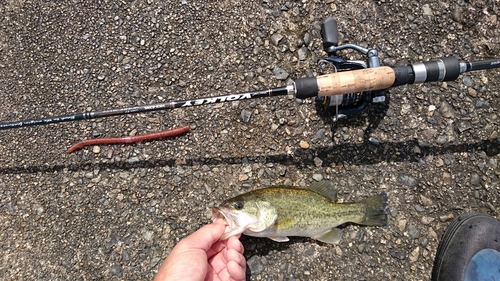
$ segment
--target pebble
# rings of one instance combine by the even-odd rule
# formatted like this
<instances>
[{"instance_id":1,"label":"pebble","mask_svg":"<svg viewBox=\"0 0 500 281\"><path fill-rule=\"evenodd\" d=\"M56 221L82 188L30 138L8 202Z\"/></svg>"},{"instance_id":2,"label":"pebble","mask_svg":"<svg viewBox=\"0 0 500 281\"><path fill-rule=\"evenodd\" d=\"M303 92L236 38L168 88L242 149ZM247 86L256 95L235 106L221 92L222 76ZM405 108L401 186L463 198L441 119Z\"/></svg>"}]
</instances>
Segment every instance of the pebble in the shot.
<instances>
[{"instance_id":1,"label":"pebble","mask_svg":"<svg viewBox=\"0 0 500 281\"><path fill-rule=\"evenodd\" d=\"M447 214L439 216L439 218L441 222L445 222L450 221L454 219L454 214L452 213L448 213L450 214Z\"/></svg>"},{"instance_id":2,"label":"pebble","mask_svg":"<svg viewBox=\"0 0 500 281\"><path fill-rule=\"evenodd\" d=\"M242 169L242 173L248 173L252 171L252 166L250 165L245 165Z\"/></svg>"},{"instance_id":3,"label":"pebble","mask_svg":"<svg viewBox=\"0 0 500 281\"><path fill-rule=\"evenodd\" d=\"M93 153L98 154L101 152L101 148L99 146L95 145L94 147L93 145L93 151L92 149Z\"/></svg>"},{"instance_id":4,"label":"pebble","mask_svg":"<svg viewBox=\"0 0 500 281\"><path fill-rule=\"evenodd\" d=\"M311 43L310 34L306 32L304 35L304 43L306 46L310 44Z\"/></svg>"},{"instance_id":5,"label":"pebble","mask_svg":"<svg viewBox=\"0 0 500 281\"><path fill-rule=\"evenodd\" d=\"M429 5L430 4L424 4L422 7L423 15L426 16L433 16L433 14L432 10Z\"/></svg>"},{"instance_id":6,"label":"pebble","mask_svg":"<svg viewBox=\"0 0 500 281\"><path fill-rule=\"evenodd\" d=\"M321 167L323 162L319 157L315 157L313 160L315 164L316 167Z\"/></svg>"},{"instance_id":7,"label":"pebble","mask_svg":"<svg viewBox=\"0 0 500 281\"><path fill-rule=\"evenodd\" d=\"M437 140L435 141L439 144L442 145L447 143L447 137L445 136L438 136Z\"/></svg>"},{"instance_id":8,"label":"pebble","mask_svg":"<svg viewBox=\"0 0 500 281\"><path fill-rule=\"evenodd\" d=\"M414 206L416 211L419 212L424 212L425 210L423 207L417 204Z\"/></svg>"},{"instance_id":9,"label":"pebble","mask_svg":"<svg viewBox=\"0 0 500 281\"><path fill-rule=\"evenodd\" d=\"M428 109L429 115L430 116L432 116L435 110L436 110L436 106L434 105L429 105Z\"/></svg>"},{"instance_id":10,"label":"pebble","mask_svg":"<svg viewBox=\"0 0 500 281\"><path fill-rule=\"evenodd\" d=\"M98 75L97 79L101 81L105 79L105 75L103 74L99 74L101 75Z\"/></svg>"},{"instance_id":11,"label":"pebble","mask_svg":"<svg viewBox=\"0 0 500 281\"><path fill-rule=\"evenodd\" d=\"M451 163L451 158L450 160L449 156L445 156L444 158L444 162L446 165L450 165Z\"/></svg>"},{"instance_id":12,"label":"pebble","mask_svg":"<svg viewBox=\"0 0 500 281\"><path fill-rule=\"evenodd\" d=\"M468 94L472 97L477 97L477 91L473 88L468 88Z\"/></svg>"},{"instance_id":13,"label":"pebble","mask_svg":"<svg viewBox=\"0 0 500 281\"><path fill-rule=\"evenodd\" d=\"M478 174L476 173L474 173L471 175L470 182L473 185L479 185L480 183L480 178Z\"/></svg>"},{"instance_id":14,"label":"pebble","mask_svg":"<svg viewBox=\"0 0 500 281\"><path fill-rule=\"evenodd\" d=\"M443 117L448 118L453 118L455 115L452 107L446 102L442 102L440 108L439 107L439 112Z\"/></svg>"},{"instance_id":15,"label":"pebble","mask_svg":"<svg viewBox=\"0 0 500 281\"><path fill-rule=\"evenodd\" d=\"M399 177L399 182L407 186L412 187L416 185L417 183L417 182L414 178L410 176L405 174L401 174Z\"/></svg>"},{"instance_id":16,"label":"pebble","mask_svg":"<svg viewBox=\"0 0 500 281\"><path fill-rule=\"evenodd\" d=\"M110 272L111 274L116 276L121 277L123 276L123 270L121 266L122 265L115 264L110 267Z\"/></svg>"},{"instance_id":17,"label":"pebble","mask_svg":"<svg viewBox=\"0 0 500 281\"><path fill-rule=\"evenodd\" d=\"M245 181L249 179L248 175L244 174L240 174L238 178L239 181Z\"/></svg>"},{"instance_id":18,"label":"pebble","mask_svg":"<svg viewBox=\"0 0 500 281\"><path fill-rule=\"evenodd\" d=\"M182 181L182 178L180 176L176 175L173 177L174 182L177 183L178 183Z\"/></svg>"},{"instance_id":19,"label":"pebble","mask_svg":"<svg viewBox=\"0 0 500 281\"><path fill-rule=\"evenodd\" d=\"M489 166L494 169L496 169L498 165L498 163L497 159L492 158L494 159L489 159Z\"/></svg>"},{"instance_id":20,"label":"pebble","mask_svg":"<svg viewBox=\"0 0 500 281\"><path fill-rule=\"evenodd\" d=\"M389 208L389 212L392 217L396 217L398 213L398 209L392 206Z\"/></svg>"},{"instance_id":21,"label":"pebble","mask_svg":"<svg viewBox=\"0 0 500 281\"><path fill-rule=\"evenodd\" d=\"M461 121L463 122L459 122L457 128L460 132L460 133L464 133L463 132L471 129L472 128L472 124L471 123L466 121Z\"/></svg>"},{"instance_id":22,"label":"pebble","mask_svg":"<svg viewBox=\"0 0 500 281\"><path fill-rule=\"evenodd\" d=\"M404 104L401 109L401 115L405 115L409 113L411 110L411 105L407 104Z\"/></svg>"},{"instance_id":23,"label":"pebble","mask_svg":"<svg viewBox=\"0 0 500 281\"><path fill-rule=\"evenodd\" d=\"M420 251L420 249L421 248L417 247L410 253L409 258L410 262L416 262L418 259Z\"/></svg>"},{"instance_id":24,"label":"pebble","mask_svg":"<svg viewBox=\"0 0 500 281\"><path fill-rule=\"evenodd\" d=\"M491 107L490 103L487 101L483 100L480 100L476 101L475 107L478 108L483 108L487 109Z\"/></svg>"},{"instance_id":25,"label":"pebble","mask_svg":"<svg viewBox=\"0 0 500 281\"><path fill-rule=\"evenodd\" d=\"M377 138L371 137L370 136L369 141L370 143L376 146L379 146L380 144L380 142Z\"/></svg>"},{"instance_id":26,"label":"pebble","mask_svg":"<svg viewBox=\"0 0 500 281\"><path fill-rule=\"evenodd\" d=\"M499 132L497 131L493 131L490 136L489 139L492 140L493 140L499 137Z\"/></svg>"},{"instance_id":27,"label":"pebble","mask_svg":"<svg viewBox=\"0 0 500 281\"><path fill-rule=\"evenodd\" d=\"M405 254L398 250L394 250L396 251L391 252L391 257L401 260L404 260L406 258Z\"/></svg>"},{"instance_id":28,"label":"pebble","mask_svg":"<svg viewBox=\"0 0 500 281\"><path fill-rule=\"evenodd\" d=\"M281 176L285 176L286 174L287 169L285 165L284 167L280 169L279 175Z\"/></svg>"},{"instance_id":29,"label":"pebble","mask_svg":"<svg viewBox=\"0 0 500 281\"><path fill-rule=\"evenodd\" d=\"M421 203L425 206L431 206L433 203L433 201L427 197L426 197L422 195L420 195L420 199Z\"/></svg>"},{"instance_id":30,"label":"pebble","mask_svg":"<svg viewBox=\"0 0 500 281\"><path fill-rule=\"evenodd\" d=\"M310 148L309 147L309 146L308 142L304 141L300 141L299 144L300 147L304 149Z\"/></svg>"},{"instance_id":31,"label":"pebble","mask_svg":"<svg viewBox=\"0 0 500 281\"><path fill-rule=\"evenodd\" d=\"M302 47L298 49L298 56L299 60L303 61L307 59L308 51L306 47Z\"/></svg>"},{"instance_id":32,"label":"pebble","mask_svg":"<svg viewBox=\"0 0 500 281\"><path fill-rule=\"evenodd\" d=\"M434 222L435 219L431 217L425 216L424 215L421 219L422 224L427 225L432 224L430 223Z\"/></svg>"},{"instance_id":33,"label":"pebble","mask_svg":"<svg viewBox=\"0 0 500 281\"><path fill-rule=\"evenodd\" d=\"M325 135L326 131L327 130L323 128L319 130L318 130L315 135L317 137L315 138L322 139Z\"/></svg>"},{"instance_id":34,"label":"pebble","mask_svg":"<svg viewBox=\"0 0 500 281\"><path fill-rule=\"evenodd\" d=\"M443 172L442 176L443 182L448 183L448 184L451 183L452 178L451 174L447 172Z\"/></svg>"},{"instance_id":35,"label":"pebble","mask_svg":"<svg viewBox=\"0 0 500 281\"><path fill-rule=\"evenodd\" d=\"M149 241L151 241L153 238L153 232L151 231L145 231L143 234L143 236L144 240Z\"/></svg>"},{"instance_id":36,"label":"pebble","mask_svg":"<svg viewBox=\"0 0 500 281\"><path fill-rule=\"evenodd\" d=\"M464 76L462 80L463 84L468 87L471 87L473 85L473 81L471 77L469 76Z\"/></svg>"},{"instance_id":37,"label":"pebble","mask_svg":"<svg viewBox=\"0 0 500 281\"><path fill-rule=\"evenodd\" d=\"M420 245L425 248L426 247L427 247L429 240L425 237L424 237L420 239Z\"/></svg>"},{"instance_id":38,"label":"pebble","mask_svg":"<svg viewBox=\"0 0 500 281\"><path fill-rule=\"evenodd\" d=\"M319 181L323 180L323 175L321 174L315 173L317 174L313 174L312 177L314 180L319 182Z\"/></svg>"},{"instance_id":39,"label":"pebble","mask_svg":"<svg viewBox=\"0 0 500 281\"><path fill-rule=\"evenodd\" d=\"M273 74L275 75L276 79L281 80L285 80L289 77L289 73L277 66L275 66L273 70Z\"/></svg>"},{"instance_id":40,"label":"pebble","mask_svg":"<svg viewBox=\"0 0 500 281\"><path fill-rule=\"evenodd\" d=\"M411 238L412 237L413 239L417 239L419 237L420 233L420 232L416 226L414 225L409 225L408 232Z\"/></svg>"},{"instance_id":41,"label":"pebble","mask_svg":"<svg viewBox=\"0 0 500 281\"><path fill-rule=\"evenodd\" d=\"M151 268L157 267L156 266L161 260L161 258L157 257L153 258L152 258L149 265L150 265L150 269Z\"/></svg>"},{"instance_id":42,"label":"pebble","mask_svg":"<svg viewBox=\"0 0 500 281\"><path fill-rule=\"evenodd\" d=\"M247 265L250 272L247 272L247 275L251 275L258 274L262 273L264 270L264 266L261 260L258 256L253 256L247 261Z\"/></svg>"},{"instance_id":43,"label":"pebble","mask_svg":"<svg viewBox=\"0 0 500 281\"><path fill-rule=\"evenodd\" d=\"M401 219L399 221L398 219L397 226L398 224L398 228L402 233L405 230L407 222L407 220Z\"/></svg>"},{"instance_id":44,"label":"pebble","mask_svg":"<svg viewBox=\"0 0 500 281\"><path fill-rule=\"evenodd\" d=\"M241 187L246 188L251 188L251 185L247 183L245 183L241 185L243 186Z\"/></svg>"},{"instance_id":45,"label":"pebble","mask_svg":"<svg viewBox=\"0 0 500 281\"><path fill-rule=\"evenodd\" d=\"M478 190L474 190L473 195L475 199L480 199L481 197L481 196Z\"/></svg>"},{"instance_id":46,"label":"pebble","mask_svg":"<svg viewBox=\"0 0 500 281\"><path fill-rule=\"evenodd\" d=\"M413 152L414 154L419 155L421 154L421 150L419 146L414 146L413 148Z\"/></svg>"},{"instance_id":47,"label":"pebble","mask_svg":"<svg viewBox=\"0 0 500 281\"><path fill-rule=\"evenodd\" d=\"M271 38L270 37L272 43L273 43L276 47L283 38L283 35L279 34L280 33L276 33L272 35Z\"/></svg>"},{"instance_id":48,"label":"pebble","mask_svg":"<svg viewBox=\"0 0 500 281\"><path fill-rule=\"evenodd\" d=\"M123 249L122 252L122 259L125 261L129 261L131 258L131 254L125 249Z\"/></svg>"},{"instance_id":49,"label":"pebble","mask_svg":"<svg viewBox=\"0 0 500 281\"><path fill-rule=\"evenodd\" d=\"M244 110L241 111L241 118L244 123L248 123L252 115L252 112L244 109Z\"/></svg>"},{"instance_id":50,"label":"pebble","mask_svg":"<svg viewBox=\"0 0 500 281\"><path fill-rule=\"evenodd\" d=\"M131 164L136 163L140 161L140 158L136 156L134 156L128 159L127 160L128 163Z\"/></svg>"}]
</instances>

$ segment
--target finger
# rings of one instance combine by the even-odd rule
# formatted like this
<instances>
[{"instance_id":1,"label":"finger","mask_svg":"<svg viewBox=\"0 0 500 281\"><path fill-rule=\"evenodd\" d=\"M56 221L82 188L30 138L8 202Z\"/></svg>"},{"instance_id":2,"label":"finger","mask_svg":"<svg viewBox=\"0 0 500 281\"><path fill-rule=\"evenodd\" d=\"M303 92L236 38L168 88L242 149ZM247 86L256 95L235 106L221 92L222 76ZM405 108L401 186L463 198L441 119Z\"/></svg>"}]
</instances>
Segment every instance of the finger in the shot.
<instances>
[{"instance_id":1,"label":"finger","mask_svg":"<svg viewBox=\"0 0 500 281\"><path fill-rule=\"evenodd\" d=\"M227 265L227 270L231 280L240 281L241 281L245 280L246 274L246 267L242 267L237 263L234 261L230 261Z\"/></svg>"},{"instance_id":2,"label":"finger","mask_svg":"<svg viewBox=\"0 0 500 281\"><path fill-rule=\"evenodd\" d=\"M233 249L242 254L244 253L244 249L243 245L239 239L237 237L233 236L228 239L227 244L228 249Z\"/></svg>"},{"instance_id":3,"label":"finger","mask_svg":"<svg viewBox=\"0 0 500 281\"><path fill-rule=\"evenodd\" d=\"M224 232L225 226L223 223L219 222L209 224L205 225L190 235L183 239L184 246L188 248L203 249L206 253L210 249L215 242L217 242Z\"/></svg>"},{"instance_id":4,"label":"finger","mask_svg":"<svg viewBox=\"0 0 500 281\"><path fill-rule=\"evenodd\" d=\"M233 249L229 249L227 253L227 258L228 264L232 261L236 262L240 267L245 268L246 268L246 261L243 255L235 250Z\"/></svg>"},{"instance_id":5,"label":"finger","mask_svg":"<svg viewBox=\"0 0 500 281\"><path fill-rule=\"evenodd\" d=\"M212 247L206 252L207 254L207 258L209 259L216 254L222 251L226 248L227 248L227 241L219 241L212 245Z\"/></svg>"}]
</instances>

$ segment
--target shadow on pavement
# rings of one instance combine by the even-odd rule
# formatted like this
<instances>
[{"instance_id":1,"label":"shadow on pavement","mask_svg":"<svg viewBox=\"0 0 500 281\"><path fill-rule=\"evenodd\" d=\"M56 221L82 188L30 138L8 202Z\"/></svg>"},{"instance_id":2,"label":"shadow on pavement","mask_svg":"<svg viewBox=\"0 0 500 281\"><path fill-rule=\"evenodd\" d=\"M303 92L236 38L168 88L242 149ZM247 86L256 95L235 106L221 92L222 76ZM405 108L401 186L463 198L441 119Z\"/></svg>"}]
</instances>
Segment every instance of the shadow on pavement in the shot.
<instances>
[{"instance_id":1,"label":"shadow on pavement","mask_svg":"<svg viewBox=\"0 0 500 281\"><path fill-rule=\"evenodd\" d=\"M327 166L339 164L358 165L368 165L383 162L393 163L398 162L422 162L424 157L431 155L438 155L477 151L483 151L490 157L500 154L500 140L490 141L488 140L472 143L420 147L417 140L398 142L381 142L377 146L366 140L362 143L334 145L312 149L298 149L290 154L260 155L252 155L246 156L247 163L273 163L288 166L304 167L310 165L315 165L313 158L317 157L322 160L322 165ZM85 170L95 165L104 168L119 170L127 170L137 168L151 168L169 166L176 166L176 159L152 159L143 160L132 163L125 161L110 163L101 163L83 162L65 164L21 166L4 167L0 168L0 174L18 174L59 171L65 169L72 171ZM233 164L243 164L242 156L237 157L189 158L184 160L183 166ZM414 146L419 146L420 150L419 155L413 152Z\"/></svg>"}]
</instances>

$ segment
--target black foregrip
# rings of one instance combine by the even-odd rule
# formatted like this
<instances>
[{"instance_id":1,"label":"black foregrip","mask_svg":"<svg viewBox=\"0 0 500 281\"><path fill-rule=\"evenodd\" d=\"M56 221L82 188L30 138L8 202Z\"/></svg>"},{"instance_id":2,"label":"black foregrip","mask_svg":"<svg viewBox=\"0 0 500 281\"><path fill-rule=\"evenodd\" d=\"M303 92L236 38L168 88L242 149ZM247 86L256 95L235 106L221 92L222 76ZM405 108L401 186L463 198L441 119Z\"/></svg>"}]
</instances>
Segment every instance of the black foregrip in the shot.
<instances>
[{"instance_id":1,"label":"black foregrip","mask_svg":"<svg viewBox=\"0 0 500 281\"><path fill-rule=\"evenodd\" d=\"M423 62L424 65L426 69L427 75L425 82L433 82L440 81L440 70L439 65L437 61L431 61L429 62Z\"/></svg>"},{"instance_id":2,"label":"black foregrip","mask_svg":"<svg viewBox=\"0 0 500 281\"><path fill-rule=\"evenodd\" d=\"M445 76L443 80L441 81L453 81L457 79L459 77L460 73L460 64L459 60L455 57L449 56L451 57L446 57L441 59L441 60L444 64L445 70Z\"/></svg>"},{"instance_id":3,"label":"black foregrip","mask_svg":"<svg viewBox=\"0 0 500 281\"><path fill-rule=\"evenodd\" d=\"M413 75L413 79L409 80L409 84L414 84L430 82L445 81L452 81L456 80L459 76L461 72L460 63L458 59L454 57L446 57L436 61L423 62L412 64L410 65L411 69L406 69L403 67L394 67L395 71L402 72L396 75L402 76L406 75L406 70L408 73ZM404 79L402 79L400 83L398 80L395 84L400 85Z\"/></svg>"},{"instance_id":4,"label":"black foregrip","mask_svg":"<svg viewBox=\"0 0 500 281\"><path fill-rule=\"evenodd\" d=\"M459 77L460 73L460 64L458 59L451 56L442 58L438 61L432 61L419 63L424 66L426 76L425 81L418 81L421 82L425 82L448 81L454 81ZM417 66L418 64L414 64L413 67L415 72L422 71L423 69ZM416 75L418 76L418 72Z\"/></svg>"},{"instance_id":5,"label":"black foregrip","mask_svg":"<svg viewBox=\"0 0 500 281\"><path fill-rule=\"evenodd\" d=\"M408 84L412 84L414 81L414 74L411 66L395 66L391 68L394 70L395 78L395 80L392 86L393 87L400 86Z\"/></svg>"},{"instance_id":6,"label":"black foregrip","mask_svg":"<svg viewBox=\"0 0 500 281\"><path fill-rule=\"evenodd\" d=\"M325 18L322 24L321 29L322 36L323 42L323 47L325 51L329 51L327 50L332 46L337 46L338 44L338 38L337 21L334 19L330 17L326 18Z\"/></svg>"},{"instance_id":7,"label":"black foregrip","mask_svg":"<svg viewBox=\"0 0 500 281\"><path fill-rule=\"evenodd\" d=\"M296 80L295 79L296 97L300 99L304 99L318 96L319 89L318 84L316 77L308 77L304 78L300 78Z\"/></svg>"}]
</instances>

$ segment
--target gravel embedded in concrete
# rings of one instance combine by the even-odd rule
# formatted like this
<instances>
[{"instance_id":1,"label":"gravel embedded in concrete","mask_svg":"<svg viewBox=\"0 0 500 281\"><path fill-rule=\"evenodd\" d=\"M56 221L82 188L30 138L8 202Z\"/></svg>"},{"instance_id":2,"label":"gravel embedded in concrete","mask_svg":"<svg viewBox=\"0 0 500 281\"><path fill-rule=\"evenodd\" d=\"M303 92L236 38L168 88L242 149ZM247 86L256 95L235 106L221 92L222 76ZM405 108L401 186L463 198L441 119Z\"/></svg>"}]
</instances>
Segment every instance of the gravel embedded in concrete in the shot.
<instances>
[{"instance_id":1,"label":"gravel embedded in concrete","mask_svg":"<svg viewBox=\"0 0 500 281\"><path fill-rule=\"evenodd\" d=\"M477 211L499 216L500 172L498 165L500 149L500 71L492 70L463 74L456 81L405 86L388 90L388 102L371 106L363 113L335 122L312 100L278 97L32 127L0 132L0 250L3 254L0 276L9 280L151 280L166 255L178 241L210 220L210 208L227 198L253 189L280 184L304 186L321 179L332 180L338 187L340 201L357 201L384 190L389 196L389 222L386 228L345 225L341 244L333 246L305 238L293 238L286 244L265 239L242 237L251 270L249 280L401 280L430 280L433 259L440 237L451 220L462 212ZM500 55L497 7L486 1L348 1L344 0L260 1L38 1L7 1L0 6L0 97L0 123L11 121L166 102L284 86L292 79L326 73L316 63L323 55L320 27L322 19L331 15L338 20L340 43L352 43L379 50L381 63L402 65L453 55L466 60L492 59ZM67 155L66 148L84 139L145 134L190 124L192 130L184 136L128 145L91 146ZM363 59L361 55L347 51L339 53L346 58Z\"/></svg>"}]
</instances>

